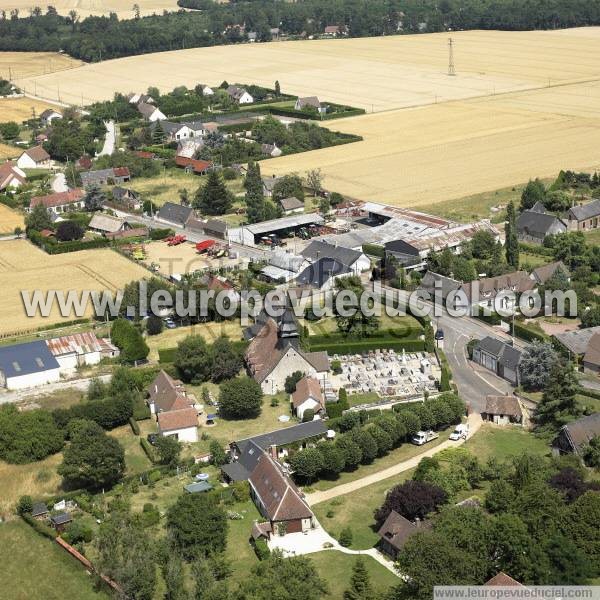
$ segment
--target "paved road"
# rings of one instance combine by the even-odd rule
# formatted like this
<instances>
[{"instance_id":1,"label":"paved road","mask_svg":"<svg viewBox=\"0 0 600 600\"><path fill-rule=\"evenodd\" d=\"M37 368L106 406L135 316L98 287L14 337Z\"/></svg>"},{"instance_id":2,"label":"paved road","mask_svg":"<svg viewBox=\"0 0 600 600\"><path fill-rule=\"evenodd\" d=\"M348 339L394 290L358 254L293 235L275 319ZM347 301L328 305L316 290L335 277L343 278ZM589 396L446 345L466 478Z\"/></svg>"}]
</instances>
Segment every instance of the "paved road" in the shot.
<instances>
[{"instance_id":1,"label":"paved road","mask_svg":"<svg viewBox=\"0 0 600 600\"><path fill-rule=\"evenodd\" d=\"M416 467L422 458L432 456L448 448L454 448L464 443L464 440L458 441L453 441L447 440L407 460L352 482L336 486L328 490L315 492L306 495L305 499L310 506L347 494ZM468 416L468 421L470 430L469 437L475 434L481 426L482 422L481 416L475 412Z\"/></svg>"},{"instance_id":2,"label":"paved road","mask_svg":"<svg viewBox=\"0 0 600 600\"><path fill-rule=\"evenodd\" d=\"M106 129L106 134L104 144L102 150L96 156L112 155L115 149L116 141L116 129L115 122L111 120L111 121L104 122Z\"/></svg>"},{"instance_id":3,"label":"paved road","mask_svg":"<svg viewBox=\"0 0 600 600\"><path fill-rule=\"evenodd\" d=\"M54 392L69 389L84 391L88 389L90 382L93 378L82 378L80 379L68 380L50 384L37 388L32 388L7 392L0 394L0 404L16 403L25 400L29 400L34 401L36 397L42 397L50 394ZM111 374L98 376L99 379L105 383L110 382Z\"/></svg>"}]
</instances>

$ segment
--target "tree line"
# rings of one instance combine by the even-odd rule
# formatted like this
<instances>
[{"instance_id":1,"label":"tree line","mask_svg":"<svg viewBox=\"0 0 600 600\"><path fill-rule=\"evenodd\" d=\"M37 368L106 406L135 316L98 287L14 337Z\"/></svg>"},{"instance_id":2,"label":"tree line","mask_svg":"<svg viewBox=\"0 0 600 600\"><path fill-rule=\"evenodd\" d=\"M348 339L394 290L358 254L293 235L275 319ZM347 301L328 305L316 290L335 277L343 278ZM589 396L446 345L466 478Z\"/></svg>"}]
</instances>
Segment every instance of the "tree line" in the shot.
<instances>
[{"instance_id":1,"label":"tree line","mask_svg":"<svg viewBox=\"0 0 600 600\"><path fill-rule=\"evenodd\" d=\"M139 10L132 13L133 19L120 20L115 13L105 16L92 16L82 19L74 10L67 16L59 16L54 7L49 6L44 14L40 7L32 8L28 16L20 19L19 9L0 11L0 51L64 51L74 57L90 62L153 52L246 42L248 30L256 32L258 41L268 41L272 39L271 28L280 28L287 34L294 36L321 34L327 25L344 25L348 36L359 37L453 30L484 29L513 30L550 29L600 24L600 0L535 0L525 3L518 0L426 0L417 3L412 0L309 0L296 3L280 2L276 0L257 0L222 4L207 0L178 0L179 7L197 9L193 12L176 12L140 17Z\"/></svg>"}]
</instances>

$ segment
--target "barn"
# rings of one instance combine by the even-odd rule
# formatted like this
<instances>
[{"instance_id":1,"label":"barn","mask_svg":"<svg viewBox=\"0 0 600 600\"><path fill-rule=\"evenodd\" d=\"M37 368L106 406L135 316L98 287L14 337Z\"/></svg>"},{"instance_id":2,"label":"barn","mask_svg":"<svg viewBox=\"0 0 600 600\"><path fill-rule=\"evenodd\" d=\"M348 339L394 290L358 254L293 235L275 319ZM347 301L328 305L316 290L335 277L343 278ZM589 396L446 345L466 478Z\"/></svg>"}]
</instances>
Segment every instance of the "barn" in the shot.
<instances>
[{"instance_id":1,"label":"barn","mask_svg":"<svg viewBox=\"0 0 600 600\"><path fill-rule=\"evenodd\" d=\"M49 349L46 341L40 340L22 344L0 347L0 387L4 387L9 390L15 390L29 388L60 381L60 365Z\"/></svg>"}]
</instances>

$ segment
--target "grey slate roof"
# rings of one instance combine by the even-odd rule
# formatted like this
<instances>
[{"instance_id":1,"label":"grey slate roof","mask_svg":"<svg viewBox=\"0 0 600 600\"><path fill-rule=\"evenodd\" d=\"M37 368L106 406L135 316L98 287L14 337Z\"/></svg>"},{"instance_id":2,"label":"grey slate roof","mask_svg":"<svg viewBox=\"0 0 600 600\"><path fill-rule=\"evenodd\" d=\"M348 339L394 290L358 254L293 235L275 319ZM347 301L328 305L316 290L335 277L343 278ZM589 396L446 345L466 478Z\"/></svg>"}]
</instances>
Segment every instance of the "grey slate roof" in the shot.
<instances>
[{"instance_id":1,"label":"grey slate roof","mask_svg":"<svg viewBox=\"0 0 600 600\"><path fill-rule=\"evenodd\" d=\"M533 205L530 210L534 212L539 213L545 214L547 211L543 203L539 201Z\"/></svg>"},{"instance_id":2,"label":"grey slate roof","mask_svg":"<svg viewBox=\"0 0 600 600\"><path fill-rule=\"evenodd\" d=\"M511 369L516 370L521 358L521 352L512 346L503 342L500 340L487 336L480 341L478 345L479 348L487 353L496 357L499 363Z\"/></svg>"},{"instance_id":3,"label":"grey slate roof","mask_svg":"<svg viewBox=\"0 0 600 600\"><path fill-rule=\"evenodd\" d=\"M558 223L562 229L566 230L566 225L558 218L551 214L540 213L530 210L522 211L517 220L517 229L519 233L524 232L535 235L537 237L545 237L550 231L552 227Z\"/></svg>"},{"instance_id":4,"label":"grey slate roof","mask_svg":"<svg viewBox=\"0 0 600 600\"><path fill-rule=\"evenodd\" d=\"M600 413L594 413L571 422L563 426L562 430L567 436L575 451L578 452L581 448L589 443L592 438L600 435Z\"/></svg>"},{"instance_id":5,"label":"grey slate roof","mask_svg":"<svg viewBox=\"0 0 600 600\"><path fill-rule=\"evenodd\" d=\"M461 282L445 276L429 271L422 278L419 288L429 293L432 299L438 289L439 289L443 300L446 298L450 292L458 290L461 286ZM441 287L436 289L436 282L440 282Z\"/></svg>"},{"instance_id":6,"label":"grey slate roof","mask_svg":"<svg viewBox=\"0 0 600 600\"><path fill-rule=\"evenodd\" d=\"M33 517L45 515L49 512L49 510L46 504L41 502L37 503L33 503L32 510L31 514Z\"/></svg>"},{"instance_id":7,"label":"grey slate roof","mask_svg":"<svg viewBox=\"0 0 600 600\"><path fill-rule=\"evenodd\" d=\"M238 448L242 444L252 442L261 449L265 450L274 445L279 447L284 446L304 440L312 437L324 435L327 431L327 426L325 422L321 420L317 420L300 424L250 438L238 442Z\"/></svg>"},{"instance_id":8,"label":"grey slate roof","mask_svg":"<svg viewBox=\"0 0 600 600\"><path fill-rule=\"evenodd\" d=\"M593 336L600 331L600 326L597 326L568 332L555 334L555 338L559 340L566 348L576 355L583 355L586 351L590 341Z\"/></svg>"},{"instance_id":9,"label":"grey slate roof","mask_svg":"<svg viewBox=\"0 0 600 600\"><path fill-rule=\"evenodd\" d=\"M350 267L362 256L361 252L340 246L333 245L319 240L312 240L300 254L312 262L319 259L326 258L334 259L343 265Z\"/></svg>"},{"instance_id":10,"label":"grey slate roof","mask_svg":"<svg viewBox=\"0 0 600 600\"><path fill-rule=\"evenodd\" d=\"M51 517L51 520L54 525L60 525L72 522L73 519L72 519L71 515L67 512L61 512Z\"/></svg>"},{"instance_id":11,"label":"grey slate roof","mask_svg":"<svg viewBox=\"0 0 600 600\"><path fill-rule=\"evenodd\" d=\"M352 273L350 268L337 260L326 257L318 260L314 263L310 265L300 273L296 279L296 283L301 286L303 285L320 288L332 277Z\"/></svg>"},{"instance_id":12,"label":"grey slate roof","mask_svg":"<svg viewBox=\"0 0 600 600\"><path fill-rule=\"evenodd\" d=\"M10 346L0 347L0 370L8 378L43 372L47 370L59 368L59 364L50 351L45 341L34 341L27 343Z\"/></svg>"},{"instance_id":13,"label":"grey slate roof","mask_svg":"<svg viewBox=\"0 0 600 600\"><path fill-rule=\"evenodd\" d=\"M595 217L600 217L600 200L595 200L587 204L580 206L576 206L572 207L569 211L569 217L574 220L581 221Z\"/></svg>"},{"instance_id":14,"label":"grey slate roof","mask_svg":"<svg viewBox=\"0 0 600 600\"><path fill-rule=\"evenodd\" d=\"M170 202L167 202L162 206L157 214L157 217L166 221L179 224L184 225L193 213L193 209L192 208Z\"/></svg>"},{"instance_id":15,"label":"grey slate roof","mask_svg":"<svg viewBox=\"0 0 600 600\"><path fill-rule=\"evenodd\" d=\"M295 197L289 197L278 200L281 206L284 211L295 210L302 208L304 208L304 203Z\"/></svg>"}]
</instances>

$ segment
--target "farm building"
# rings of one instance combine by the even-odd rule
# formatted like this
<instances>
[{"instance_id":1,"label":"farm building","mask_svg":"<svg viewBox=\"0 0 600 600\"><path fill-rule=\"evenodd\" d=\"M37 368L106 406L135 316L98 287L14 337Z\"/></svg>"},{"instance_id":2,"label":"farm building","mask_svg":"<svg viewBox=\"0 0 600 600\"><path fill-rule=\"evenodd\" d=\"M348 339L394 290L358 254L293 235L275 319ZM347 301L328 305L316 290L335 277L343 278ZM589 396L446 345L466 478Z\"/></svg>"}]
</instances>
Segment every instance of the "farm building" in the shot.
<instances>
[{"instance_id":1,"label":"farm building","mask_svg":"<svg viewBox=\"0 0 600 600\"><path fill-rule=\"evenodd\" d=\"M102 234L114 234L132 228L125 219L101 213L95 213L87 227L92 231Z\"/></svg>"},{"instance_id":2,"label":"farm building","mask_svg":"<svg viewBox=\"0 0 600 600\"><path fill-rule=\"evenodd\" d=\"M585 446L595 437L600 436L600 413L593 413L593 414L580 418L567 424L562 427L552 443L552 449L554 454L562 454L573 453L579 455Z\"/></svg>"},{"instance_id":3,"label":"farm building","mask_svg":"<svg viewBox=\"0 0 600 600\"><path fill-rule=\"evenodd\" d=\"M304 416L305 411L312 410L315 416L324 412L325 406L325 402L319 381L312 377L304 377L296 384L296 389L291 395L291 403L294 411L297 417L302 420Z\"/></svg>"},{"instance_id":4,"label":"farm building","mask_svg":"<svg viewBox=\"0 0 600 600\"><path fill-rule=\"evenodd\" d=\"M88 187L96 185L121 184L130 181L131 177L128 167L114 167L100 170L86 171L80 174L83 186L87 188Z\"/></svg>"},{"instance_id":5,"label":"farm building","mask_svg":"<svg viewBox=\"0 0 600 600\"><path fill-rule=\"evenodd\" d=\"M166 202L160 209L158 213L154 217L155 220L159 222L178 227L186 227L190 219L194 218L194 212L192 208L171 202Z\"/></svg>"},{"instance_id":6,"label":"farm building","mask_svg":"<svg viewBox=\"0 0 600 600\"><path fill-rule=\"evenodd\" d=\"M497 425L522 424L523 416L521 406L517 397L512 395L506 395L500 396L488 395L486 398L486 405L482 415L483 420L495 423Z\"/></svg>"},{"instance_id":7,"label":"farm building","mask_svg":"<svg viewBox=\"0 0 600 600\"><path fill-rule=\"evenodd\" d=\"M56 119L62 119L63 115L59 112L53 109L47 109L40 114L40 120L43 125L47 126L51 125L52 121Z\"/></svg>"},{"instance_id":8,"label":"farm building","mask_svg":"<svg viewBox=\"0 0 600 600\"><path fill-rule=\"evenodd\" d=\"M523 211L519 216L516 223L518 236L519 241L530 243L542 244L546 236L567 232L567 224L562 220L551 214L547 214L544 208L544 212L539 212L532 209Z\"/></svg>"},{"instance_id":9,"label":"farm building","mask_svg":"<svg viewBox=\"0 0 600 600\"><path fill-rule=\"evenodd\" d=\"M297 277L299 273L307 267L309 263L304 257L291 254L275 249L269 256L267 265L261 269L261 274L269 280L276 282L283 281L287 283Z\"/></svg>"},{"instance_id":10,"label":"farm building","mask_svg":"<svg viewBox=\"0 0 600 600\"><path fill-rule=\"evenodd\" d=\"M29 388L60 381L60 364L51 352L45 341L40 340L32 342L10 346L0 347L0 387L4 387L9 390L15 390Z\"/></svg>"},{"instance_id":11,"label":"farm building","mask_svg":"<svg viewBox=\"0 0 600 600\"><path fill-rule=\"evenodd\" d=\"M51 157L42 146L36 146L24 151L18 159L17 162L17 166L22 169L43 169L50 168L52 165Z\"/></svg>"},{"instance_id":12,"label":"farm building","mask_svg":"<svg viewBox=\"0 0 600 600\"><path fill-rule=\"evenodd\" d=\"M352 269L334 258L324 257L306 267L296 278L296 286L303 288L309 288L324 291L335 288L335 281L341 277L349 276L353 274Z\"/></svg>"},{"instance_id":13,"label":"farm building","mask_svg":"<svg viewBox=\"0 0 600 600\"><path fill-rule=\"evenodd\" d=\"M0 165L0 191L11 189L17 189L26 182L26 173L13 162L10 161Z\"/></svg>"},{"instance_id":14,"label":"farm building","mask_svg":"<svg viewBox=\"0 0 600 600\"><path fill-rule=\"evenodd\" d=\"M312 263L324 258L333 259L347 267L356 274L369 270L371 266L371 262L364 252L334 245L322 240L312 240L300 254Z\"/></svg>"},{"instance_id":15,"label":"farm building","mask_svg":"<svg viewBox=\"0 0 600 600\"><path fill-rule=\"evenodd\" d=\"M29 210L40 204L53 213L58 214L70 211L76 211L84 208L84 204L85 190L79 188L65 192L60 192L42 196L35 196L31 198Z\"/></svg>"},{"instance_id":16,"label":"farm building","mask_svg":"<svg viewBox=\"0 0 600 600\"><path fill-rule=\"evenodd\" d=\"M290 234L296 233L301 229L314 225L321 225L324 221L322 217L316 213L289 216L235 228L229 229L228 237L230 242L253 246L258 244L263 238L267 238L271 235L275 235L279 237L285 237Z\"/></svg>"},{"instance_id":17,"label":"farm building","mask_svg":"<svg viewBox=\"0 0 600 600\"><path fill-rule=\"evenodd\" d=\"M202 175L213 169L214 165L211 161L202 160L190 158L183 156L176 156L175 161L176 165L185 169L187 172Z\"/></svg>"},{"instance_id":18,"label":"farm building","mask_svg":"<svg viewBox=\"0 0 600 600\"><path fill-rule=\"evenodd\" d=\"M288 216L294 214L304 213L304 202L292 196L287 198L280 199L278 202L282 210L283 215Z\"/></svg>"},{"instance_id":19,"label":"farm building","mask_svg":"<svg viewBox=\"0 0 600 600\"><path fill-rule=\"evenodd\" d=\"M497 339L487 336L481 340L473 350L473 361L491 371L517 387L519 384L519 372L518 368L521 358L521 352L512 346Z\"/></svg>"},{"instance_id":20,"label":"farm building","mask_svg":"<svg viewBox=\"0 0 600 600\"><path fill-rule=\"evenodd\" d=\"M86 365L86 366L98 364L104 358L112 358L119 355L119 350L106 339L98 339L94 333L90 332L73 334L51 339L47 341L48 348L59 364L62 373L74 370L81 366Z\"/></svg>"}]
</instances>

